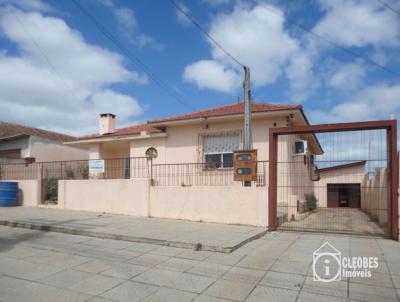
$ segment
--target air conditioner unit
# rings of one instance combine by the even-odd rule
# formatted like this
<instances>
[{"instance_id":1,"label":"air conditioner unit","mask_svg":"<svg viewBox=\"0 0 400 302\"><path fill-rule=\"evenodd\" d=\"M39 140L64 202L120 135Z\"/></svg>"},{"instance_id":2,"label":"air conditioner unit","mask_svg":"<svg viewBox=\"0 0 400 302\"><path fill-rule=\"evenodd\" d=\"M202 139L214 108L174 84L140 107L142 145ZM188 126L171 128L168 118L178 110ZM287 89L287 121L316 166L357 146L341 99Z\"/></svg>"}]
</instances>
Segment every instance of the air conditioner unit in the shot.
<instances>
[{"instance_id":1,"label":"air conditioner unit","mask_svg":"<svg viewBox=\"0 0 400 302\"><path fill-rule=\"evenodd\" d=\"M298 140L293 143L293 155L295 156L302 155L306 155L308 151L308 148L307 141L303 140Z\"/></svg>"}]
</instances>

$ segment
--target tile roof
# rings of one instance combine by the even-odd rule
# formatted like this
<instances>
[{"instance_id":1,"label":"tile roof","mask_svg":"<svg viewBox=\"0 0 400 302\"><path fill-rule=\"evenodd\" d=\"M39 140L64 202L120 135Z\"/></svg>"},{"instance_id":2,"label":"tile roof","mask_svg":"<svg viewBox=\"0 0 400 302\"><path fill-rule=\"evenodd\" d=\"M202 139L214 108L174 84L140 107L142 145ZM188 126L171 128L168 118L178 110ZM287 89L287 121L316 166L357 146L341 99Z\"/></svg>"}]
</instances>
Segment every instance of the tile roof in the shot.
<instances>
[{"instance_id":1,"label":"tile roof","mask_svg":"<svg viewBox=\"0 0 400 302\"><path fill-rule=\"evenodd\" d=\"M79 140L83 140L90 139L106 137L120 136L127 135L136 134L140 134L141 131L147 131L151 133L159 133L163 131L161 130L153 127L147 124L141 124L132 126L129 127L116 129L113 133L109 133L101 135L99 134L95 134L79 137Z\"/></svg>"},{"instance_id":2,"label":"tile roof","mask_svg":"<svg viewBox=\"0 0 400 302\"><path fill-rule=\"evenodd\" d=\"M101 135L97 134L94 134L81 137L77 140L83 140L107 137L119 136L135 134L138 134L142 131L148 131L151 133L159 133L163 131L151 125L163 122L194 119L197 118L213 117L234 115L243 114L244 110L244 102L235 103L213 108L180 115L159 119L151 120L144 124L136 125L129 127L116 129L115 132ZM297 104L284 104L262 103L257 103L253 102L252 111L253 113L260 112L272 112L286 110L302 109L302 106Z\"/></svg>"},{"instance_id":3,"label":"tile roof","mask_svg":"<svg viewBox=\"0 0 400 302\"><path fill-rule=\"evenodd\" d=\"M36 136L56 141L67 142L71 141L76 140L76 137L71 136L63 134L36 128L26 126L18 124L0 121L0 139L12 139L13 137L22 136L20 135Z\"/></svg>"},{"instance_id":4,"label":"tile roof","mask_svg":"<svg viewBox=\"0 0 400 302\"><path fill-rule=\"evenodd\" d=\"M166 122L173 121L213 117L235 115L239 114L243 114L244 110L244 102L239 102L237 103L231 104L209 109L194 112L175 116L171 117L162 118L148 121L149 124ZM270 112L286 110L302 109L302 106L297 104L283 104L263 103L259 103L253 102L252 107L252 113L263 112Z\"/></svg>"}]
</instances>

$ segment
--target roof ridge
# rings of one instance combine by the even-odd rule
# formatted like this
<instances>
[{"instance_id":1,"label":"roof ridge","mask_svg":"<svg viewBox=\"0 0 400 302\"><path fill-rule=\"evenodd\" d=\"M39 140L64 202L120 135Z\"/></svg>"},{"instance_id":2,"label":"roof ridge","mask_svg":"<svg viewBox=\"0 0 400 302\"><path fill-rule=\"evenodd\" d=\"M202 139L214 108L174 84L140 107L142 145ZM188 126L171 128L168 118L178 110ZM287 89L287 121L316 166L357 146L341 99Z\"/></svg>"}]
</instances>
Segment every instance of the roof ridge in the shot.
<instances>
[{"instance_id":1,"label":"roof ridge","mask_svg":"<svg viewBox=\"0 0 400 302\"><path fill-rule=\"evenodd\" d=\"M44 135L44 134L48 134L53 135L59 139L65 141L69 140L73 140L77 138L78 137L62 133L44 129L16 123L5 121L0 120L0 127L3 123L3 125L12 127L17 128L19 128L20 132L19 134L32 135L39 136L43 135L43 137L49 138ZM37 133L32 133L34 132L39 132Z\"/></svg>"},{"instance_id":2,"label":"roof ridge","mask_svg":"<svg viewBox=\"0 0 400 302\"><path fill-rule=\"evenodd\" d=\"M240 105L244 105L244 101L241 100L240 102L231 103L219 106L195 111L162 118L158 118L146 121L150 124L168 120L176 120L185 119L186 117L193 116L190 118L200 118L202 113L206 114L206 113L220 110ZM251 105L262 106L270 106L283 107L281 108L270 109L270 111L288 109L301 109L304 107L300 104L287 104L277 103L265 102L265 103L253 101ZM223 115L234 115L228 113L226 114L220 114ZM259 110L254 110L257 111ZM267 111L269 110L264 110ZM219 115L214 115L217 116Z\"/></svg>"}]
</instances>

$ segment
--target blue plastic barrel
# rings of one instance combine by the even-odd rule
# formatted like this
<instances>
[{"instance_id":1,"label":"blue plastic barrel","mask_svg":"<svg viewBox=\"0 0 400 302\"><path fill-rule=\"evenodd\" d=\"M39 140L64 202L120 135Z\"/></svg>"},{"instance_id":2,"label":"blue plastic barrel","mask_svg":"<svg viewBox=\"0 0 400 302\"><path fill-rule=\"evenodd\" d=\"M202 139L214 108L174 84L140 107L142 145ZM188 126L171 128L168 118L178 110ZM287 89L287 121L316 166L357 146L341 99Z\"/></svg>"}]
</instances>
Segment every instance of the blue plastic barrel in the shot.
<instances>
[{"instance_id":1,"label":"blue plastic barrel","mask_svg":"<svg viewBox=\"0 0 400 302\"><path fill-rule=\"evenodd\" d=\"M16 182L0 182L0 206L3 207L13 206L17 206L17 201L18 183Z\"/></svg>"}]
</instances>

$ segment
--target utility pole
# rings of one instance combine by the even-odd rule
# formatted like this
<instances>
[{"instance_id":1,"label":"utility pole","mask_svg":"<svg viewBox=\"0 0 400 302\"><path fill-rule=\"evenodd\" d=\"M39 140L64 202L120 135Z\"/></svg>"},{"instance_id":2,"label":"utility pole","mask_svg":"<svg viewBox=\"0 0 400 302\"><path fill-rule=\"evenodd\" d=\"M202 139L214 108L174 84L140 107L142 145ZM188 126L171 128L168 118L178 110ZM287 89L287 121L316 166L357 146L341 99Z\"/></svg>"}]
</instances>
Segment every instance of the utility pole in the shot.
<instances>
[{"instance_id":1,"label":"utility pole","mask_svg":"<svg viewBox=\"0 0 400 302\"><path fill-rule=\"evenodd\" d=\"M253 146L252 141L252 122L251 120L252 110L250 84L250 71L249 67L245 66L244 67L244 80L243 84L244 94L244 140L243 149L246 150L252 150Z\"/></svg>"},{"instance_id":2,"label":"utility pole","mask_svg":"<svg viewBox=\"0 0 400 302\"><path fill-rule=\"evenodd\" d=\"M243 66L244 70L244 80L243 84L244 94L244 137L243 150L253 150L252 139L252 125L251 121L252 111L251 97L250 84L250 70L248 66ZM251 186L251 181L244 181L243 184L244 186L249 187Z\"/></svg>"}]
</instances>

